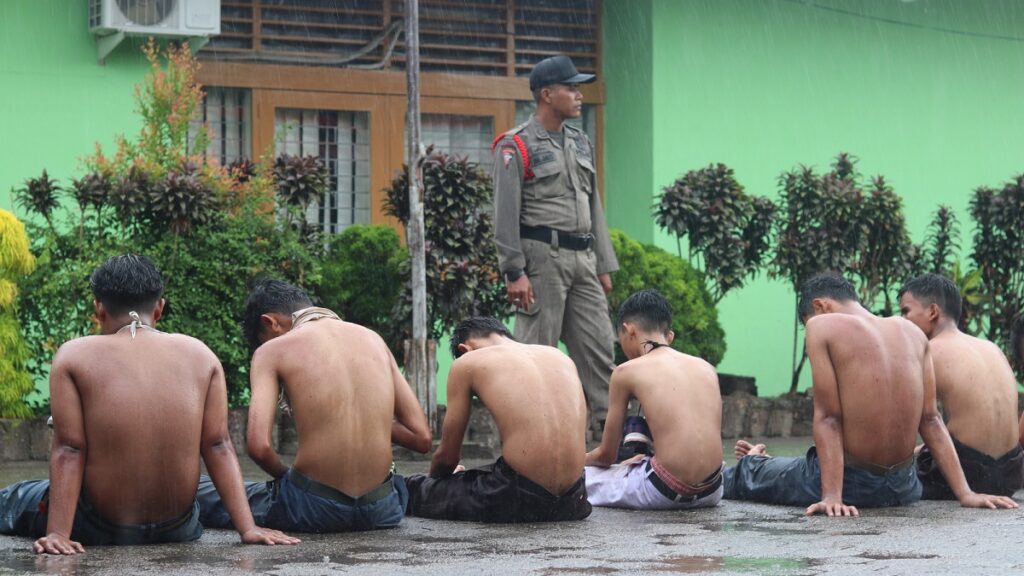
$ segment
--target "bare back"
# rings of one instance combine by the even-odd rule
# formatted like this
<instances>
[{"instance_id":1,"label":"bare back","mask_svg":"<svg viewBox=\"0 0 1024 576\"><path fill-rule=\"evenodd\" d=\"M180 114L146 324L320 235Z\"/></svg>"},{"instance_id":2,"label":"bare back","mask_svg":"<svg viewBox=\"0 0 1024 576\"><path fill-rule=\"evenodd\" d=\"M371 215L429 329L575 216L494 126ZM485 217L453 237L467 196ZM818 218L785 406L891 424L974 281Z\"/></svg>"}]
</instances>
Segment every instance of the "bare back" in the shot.
<instances>
[{"instance_id":1,"label":"bare back","mask_svg":"<svg viewBox=\"0 0 1024 576\"><path fill-rule=\"evenodd\" d=\"M206 399L211 380L219 365L215 355L203 344L194 338L139 329L135 340L128 333L80 338L64 345L60 353L81 400L86 448L83 494L104 518L118 524L157 522L177 517L191 508L195 497L200 468L200 447Z\"/></svg>"},{"instance_id":2,"label":"bare back","mask_svg":"<svg viewBox=\"0 0 1024 576\"><path fill-rule=\"evenodd\" d=\"M622 379L631 393L640 403L651 431L658 461L679 480L694 485L698 484L716 471L722 464L721 422L722 404L717 375L713 367L702 359L680 353L668 347L662 347L628 362L618 367L612 379Z\"/></svg>"},{"instance_id":3,"label":"bare back","mask_svg":"<svg viewBox=\"0 0 1024 576\"><path fill-rule=\"evenodd\" d=\"M834 372L842 415L843 447L846 453L862 461L888 466L901 462L913 454L924 403L924 366L927 341L921 331L912 323L901 318L880 318L835 313L817 316L809 320L807 326L809 345L814 330L827 347L829 361ZM818 394L819 367L811 365L815 371L815 393Z\"/></svg>"},{"instance_id":4,"label":"bare back","mask_svg":"<svg viewBox=\"0 0 1024 576\"><path fill-rule=\"evenodd\" d=\"M561 495L579 480L583 471L585 454L586 406L582 386L575 367L571 360L555 348L510 342L503 345L483 348L464 355L459 361L467 364L471 375L471 388L493 415L501 437L503 458L513 469L556 495Z\"/></svg>"},{"instance_id":5,"label":"bare back","mask_svg":"<svg viewBox=\"0 0 1024 576\"><path fill-rule=\"evenodd\" d=\"M1018 398L1015 377L1002 351L992 343L958 332L943 332L930 341L936 380L937 399L943 404L948 419L947 426L951 434L959 441L995 458L1004 455L1018 444L1017 406Z\"/></svg>"},{"instance_id":6,"label":"bare back","mask_svg":"<svg viewBox=\"0 0 1024 576\"><path fill-rule=\"evenodd\" d=\"M331 486L352 497L361 496L379 485L386 479L392 463L391 430L395 407L394 362L384 342L376 333L355 324L322 318L308 323L266 343L258 350L272 366L287 395L298 433L298 453L293 464L296 470L320 483Z\"/></svg>"}]
</instances>

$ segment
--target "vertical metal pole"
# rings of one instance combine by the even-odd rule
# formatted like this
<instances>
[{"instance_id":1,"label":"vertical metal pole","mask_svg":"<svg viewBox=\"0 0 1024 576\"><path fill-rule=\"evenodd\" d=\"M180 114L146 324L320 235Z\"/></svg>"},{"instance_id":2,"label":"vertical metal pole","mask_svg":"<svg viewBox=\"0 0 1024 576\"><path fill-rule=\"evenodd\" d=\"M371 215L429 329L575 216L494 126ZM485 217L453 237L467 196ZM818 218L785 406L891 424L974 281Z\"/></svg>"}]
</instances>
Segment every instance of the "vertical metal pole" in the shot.
<instances>
[{"instance_id":1,"label":"vertical metal pole","mask_svg":"<svg viewBox=\"0 0 1024 576\"><path fill-rule=\"evenodd\" d=\"M412 338L410 357L406 363L407 375L427 416L431 428L436 432L436 386L433 365L428 356L431 350L427 344L427 321L424 233L424 210L420 193L424 152L421 141L421 125L419 87L419 57L418 0L405 0L405 27L408 106L407 120L408 134L408 171L410 215L406 228L411 260L413 317Z\"/></svg>"}]
</instances>

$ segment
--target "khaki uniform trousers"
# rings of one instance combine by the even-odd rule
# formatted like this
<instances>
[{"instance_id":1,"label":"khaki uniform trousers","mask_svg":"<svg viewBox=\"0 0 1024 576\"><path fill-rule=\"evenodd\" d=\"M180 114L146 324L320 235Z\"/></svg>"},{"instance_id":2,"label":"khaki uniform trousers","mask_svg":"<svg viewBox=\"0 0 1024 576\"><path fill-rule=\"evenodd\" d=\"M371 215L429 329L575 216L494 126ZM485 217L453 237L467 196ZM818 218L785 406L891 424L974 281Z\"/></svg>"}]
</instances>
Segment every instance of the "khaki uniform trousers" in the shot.
<instances>
[{"instance_id":1,"label":"khaki uniform trousers","mask_svg":"<svg viewBox=\"0 0 1024 576\"><path fill-rule=\"evenodd\" d=\"M596 257L593 250L577 251L556 247L543 242L522 238L521 245L526 261L526 272L533 288L535 301L528 311L518 310L513 336L522 343L557 346L559 339L565 343L570 357L576 365L592 415L599 422L605 420L608 406L608 383L614 367L613 332L606 297L596 274Z\"/></svg>"}]
</instances>

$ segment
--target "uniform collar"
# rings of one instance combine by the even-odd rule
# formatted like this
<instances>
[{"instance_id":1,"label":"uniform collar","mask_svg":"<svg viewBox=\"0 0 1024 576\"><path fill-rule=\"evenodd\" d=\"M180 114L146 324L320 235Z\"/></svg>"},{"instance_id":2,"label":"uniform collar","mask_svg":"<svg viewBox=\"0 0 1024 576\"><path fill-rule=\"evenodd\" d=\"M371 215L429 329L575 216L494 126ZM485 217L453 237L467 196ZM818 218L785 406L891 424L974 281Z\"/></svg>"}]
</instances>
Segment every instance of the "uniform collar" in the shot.
<instances>
[{"instance_id":1,"label":"uniform collar","mask_svg":"<svg viewBox=\"0 0 1024 576\"><path fill-rule=\"evenodd\" d=\"M537 138L551 140L556 145L558 145L558 141L553 139L550 132L542 125L540 124L535 115L531 115L530 122L533 135ZM562 128L563 134L567 134L564 122Z\"/></svg>"}]
</instances>

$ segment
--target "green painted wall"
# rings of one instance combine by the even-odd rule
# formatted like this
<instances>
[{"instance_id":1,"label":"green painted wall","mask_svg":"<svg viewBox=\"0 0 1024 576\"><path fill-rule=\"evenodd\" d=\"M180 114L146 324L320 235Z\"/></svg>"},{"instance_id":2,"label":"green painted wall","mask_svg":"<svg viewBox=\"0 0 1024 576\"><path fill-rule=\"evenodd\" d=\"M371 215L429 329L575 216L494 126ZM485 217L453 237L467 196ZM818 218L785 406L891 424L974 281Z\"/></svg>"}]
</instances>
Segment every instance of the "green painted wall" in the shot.
<instances>
[{"instance_id":1,"label":"green painted wall","mask_svg":"<svg viewBox=\"0 0 1024 576\"><path fill-rule=\"evenodd\" d=\"M608 1L605 14L616 8L618 19L606 19L606 39L653 24L653 48L641 44L625 55L609 47L605 53L605 75L608 80L629 78L635 59L651 51L653 87L653 186L622 203L644 204L683 172L717 161L730 165L750 193L776 198L778 173L802 163L824 168L839 150L857 155L864 175L883 173L905 200L910 236L920 242L930 214L939 202L959 209L966 239L970 236L966 208L971 189L982 184L997 185L1024 168L1024 3L1011 0L920 0L914 1L878 0L654 0L650 14L643 3ZM794 295L789 285L761 278L742 290L729 295L720 307L720 318L727 335L728 351L720 370L756 376L762 395L782 393L788 386L792 342ZM621 147L616 155L607 144L608 174L647 161L645 148ZM630 131L629 124L608 121L621 113L609 86L606 143ZM610 212L612 226L633 226L637 214ZM674 252L675 240L655 229L656 243Z\"/></svg>"},{"instance_id":2,"label":"green painted wall","mask_svg":"<svg viewBox=\"0 0 1024 576\"><path fill-rule=\"evenodd\" d=\"M127 43L120 46L103 66L97 64L96 47L88 29L88 3L81 0L3 0L0 5L0 124L3 128L0 142L0 208L12 209L11 187L21 187L25 178L38 176L44 168L65 185L70 177L80 175L79 160L93 151L96 141L110 148L117 133L134 134L140 127L134 113L133 86L142 81L148 67L138 47ZM18 217L25 217L24 212L17 210Z\"/></svg>"},{"instance_id":3,"label":"green painted wall","mask_svg":"<svg viewBox=\"0 0 1024 576\"><path fill-rule=\"evenodd\" d=\"M603 47L605 62L603 80L606 86L605 131L602 154L604 159L605 205L610 225L622 229L633 238L646 243L653 242L650 212L649 191L654 189L654 160L652 135L654 131L654 83L652 49L652 0L609 0L603 3Z\"/></svg>"}]
</instances>

